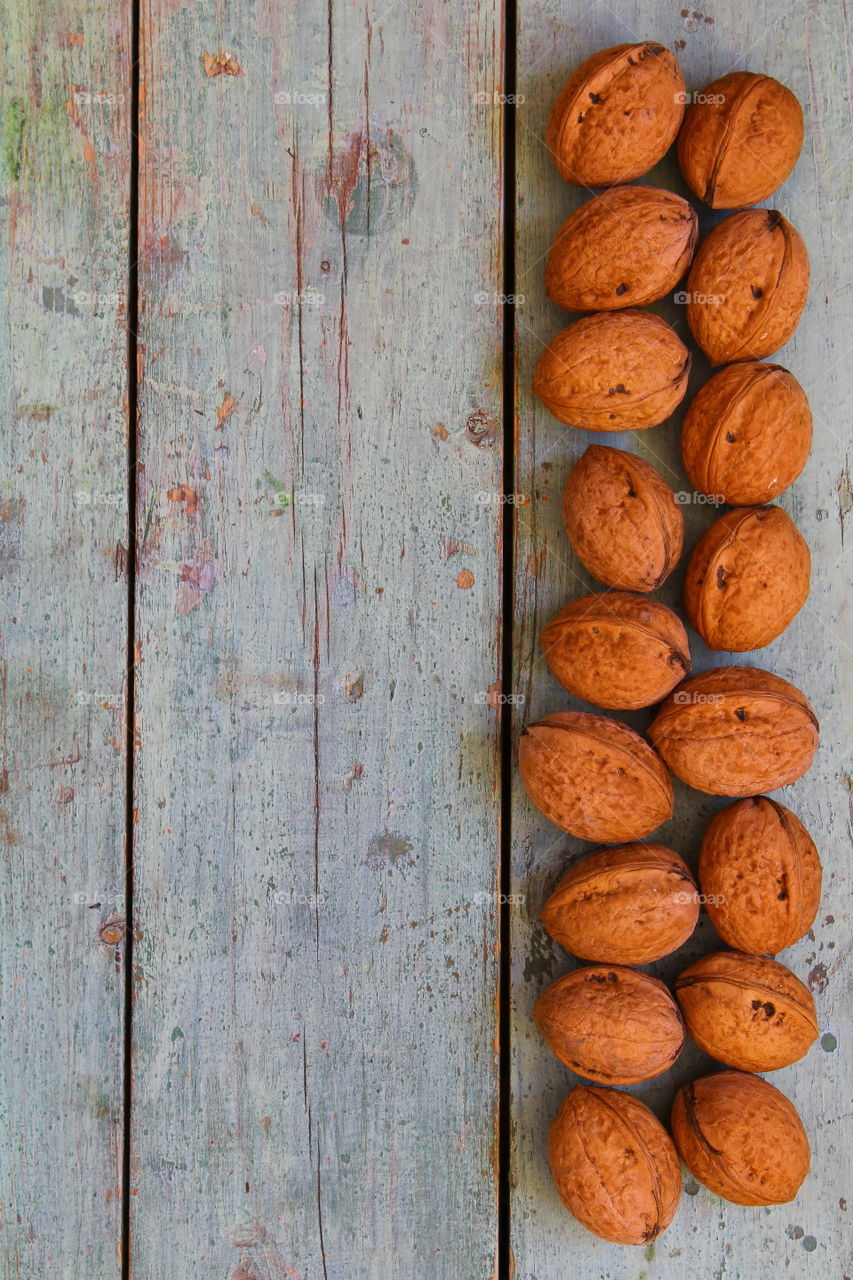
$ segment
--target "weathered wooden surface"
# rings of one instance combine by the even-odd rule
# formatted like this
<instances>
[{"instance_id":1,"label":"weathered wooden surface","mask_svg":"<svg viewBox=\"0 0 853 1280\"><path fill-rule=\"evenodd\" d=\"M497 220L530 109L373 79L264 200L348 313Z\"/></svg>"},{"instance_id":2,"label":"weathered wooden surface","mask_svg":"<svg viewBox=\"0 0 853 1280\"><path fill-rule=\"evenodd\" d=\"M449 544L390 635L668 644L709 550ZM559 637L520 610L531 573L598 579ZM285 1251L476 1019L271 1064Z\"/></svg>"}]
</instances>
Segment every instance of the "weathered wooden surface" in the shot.
<instances>
[{"instance_id":1,"label":"weathered wooden surface","mask_svg":"<svg viewBox=\"0 0 853 1280\"><path fill-rule=\"evenodd\" d=\"M0 366L0 577L2 581L0 680L0 1133L0 1277L110 1278L119 1274L122 1119L123 976L120 965L125 811L125 634L127 595L122 552L127 543L127 450L125 320L129 186L129 5L86 0L61 0L49 6L22 0L0 6L3 56L0 330L4 353Z\"/></svg>"},{"instance_id":2,"label":"weathered wooden surface","mask_svg":"<svg viewBox=\"0 0 853 1280\"><path fill-rule=\"evenodd\" d=\"M142 19L144 121L142 125L138 662L132 1257L137 1280L216 1275L239 1280L489 1276L495 1252L497 734L485 695L497 677L500 448L500 115L491 102L501 68L500 18L494 7L193 4L145 2ZM237 73L206 76L205 52Z\"/></svg>"},{"instance_id":3,"label":"weathered wooden surface","mask_svg":"<svg viewBox=\"0 0 853 1280\"><path fill-rule=\"evenodd\" d=\"M572 556L560 522L560 494L570 466L592 437L562 426L531 398L529 384L542 344L572 319L544 299L541 261L561 220L586 196L561 182L542 143L548 107L567 74L591 52L620 42L649 37L676 47L691 91L735 67L767 71L795 89L807 112L807 141L795 174L770 203L788 215L807 240L814 270L810 301L798 332L779 357L803 382L815 413L814 451L803 475L779 502L794 516L811 545L814 575L810 601L783 637L744 661L772 669L805 689L822 722L822 747L810 775L777 794L805 820L822 853L825 867L824 899L813 933L781 956L815 993L823 1037L803 1062L770 1077L800 1108L813 1145L813 1172L793 1205L751 1211L726 1204L686 1178L679 1216L664 1236L644 1251L599 1242L565 1214L550 1182L545 1155L546 1127L574 1077L550 1055L532 1025L530 1011L538 992L572 963L535 923L541 904L569 856L583 848L540 817L516 789L514 892L526 895L514 918L513 1223L516 1280L548 1280L570 1274L625 1280L849 1274L849 1162L841 1133L849 1110L850 1058L841 1056L850 1013L842 998L850 970L850 753L851 681L849 423L846 416L853 392L850 354L851 198L849 176L850 105L845 54L851 36L842 4L715 4L706 15L659 3L587 6L577 21L558 3L522 0L519 16L519 160L518 291L526 296L519 315L520 461L517 488L531 500L518 510L518 690L527 695L526 718L571 705L539 657L536 641L541 626L567 600L591 589L592 581ZM688 491L677 446L681 415L648 433L602 438L653 462L677 491ZM695 864L701 833L710 813L723 803L678 786L676 816L658 834ZM678 1085L710 1067L710 1060L689 1049L671 1073L632 1089L664 1118ZM692 958L716 945L705 918L694 940L674 958L649 969L670 979ZM715 514L692 501L685 506L688 549ZM687 195L671 157L650 178ZM691 632L695 670L719 664ZM682 307L669 303L653 308L687 334ZM659 595L670 605L680 601L681 573ZM690 395L709 374L705 360L696 359ZM625 718L642 729L651 717L640 713ZM703 229L717 219L705 211Z\"/></svg>"}]
</instances>

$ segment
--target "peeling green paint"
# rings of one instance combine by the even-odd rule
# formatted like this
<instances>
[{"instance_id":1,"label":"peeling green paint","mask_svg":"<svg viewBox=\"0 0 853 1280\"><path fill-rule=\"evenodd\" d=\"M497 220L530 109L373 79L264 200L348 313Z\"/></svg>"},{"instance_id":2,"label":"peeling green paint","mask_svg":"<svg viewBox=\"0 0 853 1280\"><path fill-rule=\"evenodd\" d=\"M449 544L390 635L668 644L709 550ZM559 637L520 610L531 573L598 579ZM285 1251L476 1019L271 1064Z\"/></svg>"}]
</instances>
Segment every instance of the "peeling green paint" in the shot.
<instances>
[{"instance_id":1,"label":"peeling green paint","mask_svg":"<svg viewBox=\"0 0 853 1280\"><path fill-rule=\"evenodd\" d=\"M23 136L26 119L24 99L15 97L8 100L3 109L2 118L2 154L3 166L7 176L12 182L17 182L20 178L22 164Z\"/></svg>"}]
</instances>

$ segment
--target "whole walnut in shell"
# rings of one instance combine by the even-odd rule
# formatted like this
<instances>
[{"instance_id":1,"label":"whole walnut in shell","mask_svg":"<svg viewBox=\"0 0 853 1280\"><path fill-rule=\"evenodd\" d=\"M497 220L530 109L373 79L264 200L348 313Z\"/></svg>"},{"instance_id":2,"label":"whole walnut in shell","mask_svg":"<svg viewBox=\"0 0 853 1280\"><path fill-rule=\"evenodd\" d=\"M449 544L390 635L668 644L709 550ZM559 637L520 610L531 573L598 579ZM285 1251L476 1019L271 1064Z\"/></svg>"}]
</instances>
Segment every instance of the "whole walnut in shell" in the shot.
<instances>
[{"instance_id":1,"label":"whole walnut in shell","mask_svg":"<svg viewBox=\"0 0 853 1280\"><path fill-rule=\"evenodd\" d=\"M696 214L685 200L669 191L647 186L628 186L609 189L580 206L566 221L556 235L545 266L545 284L549 298L569 311L605 311L641 306L661 298L673 289L688 269L696 243L698 223Z\"/></svg>"},{"instance_id":2,"label":"whole walnut in shell","mask_svg":"<svg viewBox=\"0 0 853 1280\"><path fill-rule=\"evenodd\" d=\"M540 918L549 935L575 956L585 960L633 966L651 963L676 950L693 933L699 913L699 898L690 871L679 854L659 844L634 843L596 851L568 870L545 903Z\"/></svg>"},{"instance_id":3,"label":"whole walnut in shell","mask_svg":"<svg viewBox=\"0 0 853 1280\"><path fill-rule=\"evenodd\" d=\"M796 1195L809 1170L810 1154L808 1139L796 1109L780 1091L757 1075L728 1070L698 1079L678 1091L671 1115L671 1127L676 1147L693 1176L716 1194L739 1205L756 1206L789 1203Z\"/></svg>"},{"instance_id":4,"label":"whole walnut in shell","mask_svg":"<svg viewBox=\"0 0 853 1280\"><path fill-rule=\"evenodd\" d=\"M745 361L722 369L701 388L687 410L681 432L681 452L686 472L696 491L717 497L733 506L751 506L773 500L797 478L807 461L812 439L812 417L807 397L795 377L779 365Z\"/></svg>"},{"instance_id":5,"label":"whole walnut in shell","mask_svg":"<svg viewBox=\"0 0 853 1280\"><path fill-rule=\"evenodd\" d=\"M744 1071L765 1072L788 1066L802 1058L819 1035L814 1000L808 989L789 969L772 959L731 951L720 951L703 957L684 970L675 981L674 989L689 1035L703 1051L720 1062Z\"/></svg>"},{"instance_id":6,"label":"whole walnut in shell","mask_svg":"<svg viewBox=\"0 0 853 1280\"><path fill-rule=\"evenodd\" d=\"M724 514L702 535L691 554L684 582L684 603L687 617L710 649L740 652L761 648L780 636L808 598L810 582L810 555L808 546L788 514L777 506L737 508Z\"/></svg>"},{"instance_id":7,"label":"whole walnut in shell","mask_svg":"<svg viewBox=\"0 0 853 1280\"><path fill-rule=\"evenodd\" d=\"M563 515L567 535L578 558L599 581L612 588L650 593L660 587L677 565L683 546L683 515L673 492L650 463L632 454L609 446L590 445L569 474L564 492Z\"/></svg>"},{"instance_id":8,"label":"whole walnut in shell","mask_svg":"<svg viewBox=\"0 0 853 1280\"><path fill-rule=\"evenodd\" d=\"M678 137L677 154L683 177L697 196L714 209L736 209L756 204L770 197L792 172L802 148L804 129L802 109L795 95L785 86L769 76L740 71L731 73L711 83L688 108Z\"/></svg>"},{"instance_id":9,"label":"whole walnut in shell","mask_svg":"<svg viewBox=\"0 0 853 1280\"><path fill-rule=\"evenodd\" d=\"M601 1238L618 1244L643 1245L657 1238L672 1221L681 1195L681 1174L678 1156L669 1134L646 1105L627 1093L579 1084L569 1092L549 1129L548 1158L555 1187L568 1210L589 1230Z\"/></svg>"},{"instance_id":10,"label":"whole walnut in shell","mask_svg":"<svg viewBox=\"0 0 853 1280\"><path fill-rule=\"evenodd\" d=\"M572 695L604 708L635 709L659 702L691 670L687 635L679 618L669 608L644 596L619 592L607 592L583 597L570 603L547 624L540 636L542 652L554 676Z\"/></svg>"},{"instance_id":11,"label":"whole walnut in shell","mask_svg":"<svg viewBox=\"0 0 853 1280\"><path fill-rule=\"evenodd\" d=\"M621 44L592 55L572 75L554 101L546 131L546 144L562 177L573 184L590 187L606 187L628 182L648 172L665 154L675 140L683 119L686 97L684 81L674 55L662 45L647 41L634 44Z\"/></svg>"},{"instance_id":12,"label":"whole walnut in shell","mask_svg":"<svg viewBox=\"0 0 853 1280\"><path fill-rule=\"evenodd\" d=\"M670 778L660 758L637 733L615 720L587 713L558 711L524 728L519 741L519 763L522 782L532 802L555 824L574 836L603 843L615 843L639 839L649 834L672 816L674 799Z\"/></svg>"},{"instance_id":13,"label":"whole walnut in shell","mask_svg":"<svg viewBox=\"0 0 853 1280\"><path fill-rule=\"evenodd\" d=\"M627 1085L656 1076L669 1068L681 1053L685 1032L678 1008L663 983L633 969L614 965L599 965L576 969L554 982L540 996L533 1009L534 1022L551 1050L564 1064L583 1077L602 1084Z\"/></svg>"},{"instance_id":14,"label":"whole walnut in shell","mask_svg":"<svg viewBox=\"0 0 853 1280\"><path fill-rule=\"evenodd\" d=\"M806 934L814 922L820 902L822 871L819 854L805 826L789 809L766 796L738 800L715 815L705 831L700 852L699 875L709 917L721 938L732 947L753 954L777 954Z\"/></svg>"},{"instance_id":15,"label":"whole walnut in shell","mask_svg":"<svg viewBox=\"0 0 853 1280\"><path fill-rule=\"evenodd\" d=\"M702 792L731 796L751 796L783 786L801 777L810 766L819 742L818 720L804 693L783 679L761 669L734 666L713 669L688 679L665 700L648 731L650 739L675 775Z\"/></svg>"},{"instance_id":16,"label":"whole walnut in shell","mask_svg":"<svg viewBox=\"0 0 853 1280\"><path fill-rule=\"evenodd\" d=\"M538 361L532 391L556 418L568 425L587 430L611 432L648 429L663 422L679 404L686 391L691 358L682 341L668 323L645 311L629 310L589 314L561 331L548 345Z\"/></svg>"},{"instance_id":17,"label":"whole walnut in shell","mask_svg":"<svg viewBox=\"0 0 853 1280\"><path fill-rule=\"evenodd\" d=\"M693 336L713 366L744 360L756 360L775 352L789 340L796 328L809 291L809 263L805 244L797 231L776 210L756 209L730 215L711 231L699 246L687 280L688 301L687 318Z\"/></svg>"}]
</instances>

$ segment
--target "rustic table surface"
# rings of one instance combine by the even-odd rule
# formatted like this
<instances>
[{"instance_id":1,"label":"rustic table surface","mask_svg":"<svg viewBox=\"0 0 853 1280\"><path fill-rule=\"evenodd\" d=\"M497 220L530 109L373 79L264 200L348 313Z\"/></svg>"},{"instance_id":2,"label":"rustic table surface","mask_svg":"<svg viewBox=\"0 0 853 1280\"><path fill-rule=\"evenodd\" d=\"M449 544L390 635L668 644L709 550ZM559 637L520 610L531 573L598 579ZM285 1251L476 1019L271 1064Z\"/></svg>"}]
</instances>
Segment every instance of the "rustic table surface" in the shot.
<instances>
[{"instance_id":1,"label":"rustic table surface","mask_svg":"<svg viewBox=\"0 0 853 1280\"><path fill-rule=\"evenodd\" d=\"M853 400L853 198L848 9L842 0L712 0L706 13L655 0L593 3L287 0L2 0L2 296L0 566L2 572L0 988L0 1276L5 1280L217 1279L228 1280L679 1280L850 1275L849 1054L851 760L850 405ZM565 318L543 295L542 260L556 227L586 195L560 181L542 142L548 106L567 73L595 49L643 37L675 47L691 90L735 67L766 71L789 84L806 107L807 141L795 173L773 200L805 236L812 258L811 300L781 359L807 387L816 422L808 468L782 499L813 549L812 597L783 637L746 663L767 666L805 689L822 719L822 748L809 776L780 794L812 830L825 862L824 901L813 931L782 957L814 990L823 1036L804 1061L772 1077L801 1110L813 1145L813 1171L795 1203L770 1209L735 1208L691 1181L670 1231L643 1251L604 1244L564 1213L544 1160L546 1126L573 1078L545 1049L529 1018L538 991L572 963L536 923L542 900L578 844L546 823L514 782L509 727L570 702L538 658L537 631L560 605L591 588L560 527L560 489L589 436L556 423L529 395L533 363ZM659 834L695 865L701 829L719 802L679 786L675 818ZM677 416L652 432L603 439L647 457L683 492ZM710 1065L689 1048L672 1071L633 1090L664 1118L677 1086ZM706 918L684 952L651 970L667 979L715 939ZM715 514L694 501L684 506L690 544ZM650 179L685 192L671 156ZM685 334L684 309L671 300L654 308ZM719 664L691 634L696 669ZM678 601L678 573L660 598Z\"/></svg>"}]
</instances>

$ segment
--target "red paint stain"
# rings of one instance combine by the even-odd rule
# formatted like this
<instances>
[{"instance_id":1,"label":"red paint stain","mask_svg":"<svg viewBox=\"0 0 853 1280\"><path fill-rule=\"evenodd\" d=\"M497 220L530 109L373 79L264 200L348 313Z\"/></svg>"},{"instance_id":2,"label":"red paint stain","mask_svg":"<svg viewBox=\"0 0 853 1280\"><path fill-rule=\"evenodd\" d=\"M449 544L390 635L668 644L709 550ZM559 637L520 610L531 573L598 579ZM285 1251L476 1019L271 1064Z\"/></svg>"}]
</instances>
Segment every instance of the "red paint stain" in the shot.
<instances>
[{"instance_id":1,"label":"red paint stain","mask_svg":"<svg viewBox=\"0 0 853 1280\"><path fill-rule=\"evenodd\" d=\"M175 604L175 611L178 616L185 616L200 605L206 596L216 585L219 575L219 564L206 542L197 553L193 561L185 564L181 568Z\"/></svg>"}]
</instances>

